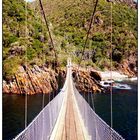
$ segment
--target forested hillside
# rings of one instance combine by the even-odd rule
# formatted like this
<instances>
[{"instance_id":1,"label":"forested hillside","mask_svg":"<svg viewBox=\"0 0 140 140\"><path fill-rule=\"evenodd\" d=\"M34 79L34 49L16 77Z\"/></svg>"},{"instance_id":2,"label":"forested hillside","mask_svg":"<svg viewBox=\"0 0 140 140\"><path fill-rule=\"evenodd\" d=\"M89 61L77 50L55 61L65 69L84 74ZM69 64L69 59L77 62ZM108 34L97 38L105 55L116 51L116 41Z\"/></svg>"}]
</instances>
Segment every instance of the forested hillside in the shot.
<instances>
[{"instance_id":1,"label":"forested hillside","mask_svg":"<svg viewBox=\"0 0 140 140\"><path fill-rule=\"evenodd\" d=\"M39 66L45 64L48 66L52 66L54 59L54 51L52 47L44 21L38 2L28 3L27 10L26 12L25 2L22 0L3 0L3 71L4 79L11 80L13 75L16 73L17 69L20 65L27 65L31 66L35 64ZM75 63L78 63L80 59L80 55L85 42L86 34L88 29L91 16L95 3L91 0L44 0L43 4L48 21L55 47L57 52L59 65L61 67L65 66L66 62L67 56L70 55ZM112 27L113 32L112 37L112 44L113 48L112 53L113 65L114 69L118 69L121 64L125 64L132 69L136 68L137 62L137 9L131 7L123 3L117 2L113 2L112 6L112 16L113 22ZM94 20L85 52L85 61L82 61L82 66L84 63L91 66L96 69L100 69L104 70L110 68L111 44L111 3L104 0L99 0L99 1L95 15Z\"/></svg>"}]
</instances>

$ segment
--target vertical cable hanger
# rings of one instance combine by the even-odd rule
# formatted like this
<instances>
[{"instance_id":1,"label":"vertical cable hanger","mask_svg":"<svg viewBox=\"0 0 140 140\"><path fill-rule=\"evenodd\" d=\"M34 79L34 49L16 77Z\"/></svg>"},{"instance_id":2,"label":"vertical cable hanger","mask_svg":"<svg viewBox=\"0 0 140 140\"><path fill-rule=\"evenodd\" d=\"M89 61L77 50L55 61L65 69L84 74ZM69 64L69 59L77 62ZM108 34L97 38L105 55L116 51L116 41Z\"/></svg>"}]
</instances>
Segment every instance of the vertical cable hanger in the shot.
<instances>
[{"instance_id":1,"label":"vertical cable hanger","mask_svg":"<svg viewBox=\"0 0 140 140\"><path fill-rule=\"evenodd\" d=\"M94 17L98 3L98 0L96 0L95 3L95 5L93 9L92 15L90 21L89 27L87 33L85 42L83 48L82 53L78 67L78 72L79 70L79 69L81 62L83 59L85 51L87 44L87 40L88 42L90 32L92 27ZM93 0L93 4L94 6L94 2ZM89 88L89 86L87 87ZM88 90L89 90L90 89L88 89ZM88 94L89 94L89 93L88 92Z\"/></svg>"},{"instance_id":2,"label":"vertical cable hanger","mask_svg":"<svg viewBox=\"0 0 140 140\"><path fill-rule=\"evenodd\" d=\"M56 92L55 85L54 88L52 92L52 99L53 99L55 95L54 95ZM53 61L53 66L54 70L56 70L55 64L58 62L55 63L55 58ZM56 71L54 71L54 81L56 77L55 78L55 73ZM56 81L55 80L55 82L56 82Z\"/></svg>"},{"instance_id":3,"label":"vertical cable hanger","mask_svg":"<svg viewBox=\"0 0 140 140\"><path fill-rule=\"evenodd\" d=\"M90 106L90 96L89 98L90 92L90 87L88 83L88 102ZM89 74L89 69L86 67L87 74ZM88 82L88 81L87 80L87 82Z\"/></svg>"},{"instance_id":4,"label":"vertical cable hanger","mask_svg":"<svg viewBox=\"0 0 140 140\"><path fill-rule=\"evenodd\" d=\"M98 3L98 0L96 0L95 5L93 9L92 15L90 21L89 27L86 35L86 39L84 44L81 57L79 63L79 67L80 65L84 55L87 44L88 38L89 40L89 36L92 26L94 17Z\"/></svg>"},{"instance_id":5,"label":"vertical cable hanger","mask_svg":"<svg viewBox=\"0 0 140 140\"><path fill-rule=\"evenodd\" d=\"M111 8L111 17L110 20L111 20L111 34L110 35L111 35L111 40L110 40L110 43L111 43L111 53L110 53L110 76L112 81L112 2L110 3L110 8ZM112 84L110 89L110 105L111 105L111 114L110 115L111 115L111 128L113 128L113 112L112 112ZM112 140L112 133L111 133L111 140ZM112 132L112 131L111 131Z\"/></svg>"},{"instance_id":6,"label":"vertical cable hanger","mask_svg":"<svg viewBox=\"0 0 140 140\"><path fill-rule=\"evenodd\" d=\"M53 40L52 35L50 30L48 21L46 17L45 13L42 2L43 1L39 0L40 7L42 12L43 17L47 28L49 37L51 42L51 46L53 47L55 59L54 60L54 70L55 68L55 61L57 64L57 55L56 51ZM53 95L54 97L54 92ZM48 98L50 99L50 97ZM51 100L49 100L49 101L50 101Z\"/></svg>"},{"instance_id":7,"label":"vertical cable hanger","mask_svg":"<svg viewBox=\"0 0 140 140\"><path fill-rule=\"evenodd\" d=\"M95 108L94 99L94 93L91 93L89 89L89 85L88 87L88 93L90 96L89 102L91 102L91 106L95 114ZM94 123L95 127L94 131L95 135L95 140L97 139L96 134L97 136L96 132L97 134L96 130L97 132L96 128L97 130L97 123L96 116L94 114L94 121L95 125ZM89 72L90 72L88 68L87 70ZM89 96L88 97L89 99Z\"/></svg>"},{"instance_id":8,"label":"vertical cable hanger","mask_svg":"<svg viewBox=\"0 0 140 140\"><path fill-rule=\"evenodd\" d=\"M51 33L47 19L45 13L42 2L43 1L39 0L39 4L42 12L41 11L42 14L47 28L50 40L51 40L51 44L54 50L55 60L57 63L57 56L56 52L53 41ZM49 109L50 121L49 119L50 127L50 132L51 134L52 124L52 112L50 108L51 107L51 103L50 100L51 102L50 94L52 93L49 93L49 99L50 105Z\"/></svg>"},{"instance_id":9,"label":"vertical cable hanger","mask_svg":"<svg viewBox=\"0 0 140 140\"><path fill-rule=\"evenodd\" d=\"M45 94L42 89L42 110L44 108L45 104ZM44 65L45 63L45 53L43 52L43 48L42 51L42 53L43 58L42 59ZM42 21L41 17L43 17L41 9L40 10L40 17L41 23L43 26L43 19ZM36 1L38 7L39 4L38 1L37 3ZM42 29L42 33L45 33L43 31ZM44 56L43 54L44 53ZM43 79L44 81L44 78Z\"/></svg>"},{"instance_id":10,"label":"vertical cable hanger","mask_svg":"<svg viewBox=\"0 0 140 140\"><path fill-rule=\"evenodd\" d=\"M56 51L53 40L49 26L48 20L47 20L43 6L42 2L43 1L39 0L40 8L41 8L42 14L44 18L45 23L48 31L49 37L51 41L51 44L53 48L55 57L55 61L57 62L57 55Z\"/></svg>"},{"instance_id":11,"label":"vertical cable hanger","mask_svg":"<svg viewBox=\"0 0 140 140\"><path fill-rule=\"evenodd\" d=\"M40 21L41 22L41 27L43 25L43 20L41 19L41 16L42 16L41 10L40 9L37 9L38 5L40 4L38 2L35 2L35 6L34 9L37 9L37 11L34 12L37 13L37 15L39 18L38 18L38 21ZM43 110L45 105L45 94L42 88L42 103L41 103L41 108ZM44 139L44 111L42 112L42 117L43 119L42 119L42 138L41 138L43 140ZM42 52L41 53L42 53L42 57L41 58L44 64L45 64L45 58L43 54L43 48L42 48ZM42 30L42 34L43 34L43 30ZM44 77L43 77L43 81L44 81ZM44 88L44 86L41 87ZM38 13L40 13L39 15ZM42 64L42 65L44 65ZM39 11L38 10L39 10Z\"/></svg>"},{"instance_id":12,"label":"vertical cable hanger","mask_svg":"<svg viewBox=\"0 0 140 140\"><path fill-rule=\"evenodd\" d=\"M86 89L85 87L86 83L86 79L84 77L84 84L83 82L84 86L83 84L84 88L84 98L85 100L83 100L84 108L84 112L85 124L87 124L87 119L86 118L87 114L85 113L87 113L86 106L84 101L86 101ZM84 69L85 67L85 60L84 62Z\"/></svg>"},{"instance_id":13,"label":"vertical cable hanger","mask_svg":"<svg viewBox=\"0 0 140 140\"><path fill-rule=\"evenodd\" d=\"M28 110L27 106L28 108L28 102L27 89L27 84L28 84L26 81L26 85L25 96L25 129L27 127L27 123L28 115L27 117L28 113L27 115L28 111L27 108ZM27 22L28 18L27 15L28 17L27 8L27 1L25 1L25 38L27 39L28 34L26 33L28 32L27 29ZM26 46L26 50L25 59L25 66L26 68L25 67L27 73L27 50L28 46ZM27 44L26 43L26 45L27 45Z\"/></svg>"},{"instance_id":14,"label":"vertical cable hanger","mask_svg":"<svg viewBox=\"0 0 140 140\"><path fill-rule=\"evenodd\" d=\"M84 44L83 47L82 54L78 65L77 72L78 70L77 75L78 78L80 66L83 59L83 58L87 44L87 42L89 38L90 31L93 23L93 21L97 7L98 3L98 0L95 1L95 6L93 8L92 16L91 17L89 27L86 35L86 39ZM93 1L93 6L94 4L94 0Z\"/></svg>"}]
</instances>

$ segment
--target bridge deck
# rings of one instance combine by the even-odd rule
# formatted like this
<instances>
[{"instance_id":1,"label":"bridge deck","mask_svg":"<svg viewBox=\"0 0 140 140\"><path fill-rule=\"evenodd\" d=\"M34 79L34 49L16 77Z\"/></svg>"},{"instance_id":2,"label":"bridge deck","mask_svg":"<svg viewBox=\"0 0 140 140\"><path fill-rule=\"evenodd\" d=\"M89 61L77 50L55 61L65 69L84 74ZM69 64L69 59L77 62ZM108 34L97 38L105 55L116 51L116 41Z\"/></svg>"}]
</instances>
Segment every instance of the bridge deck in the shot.
<instances>
[{"instance_id":1,"label":"bridge deck","mask_svg":"<svg viewBox=\"0 0 140 140\"><path fill-rule=\"evenodd\" d=\"M60 129L58 129L58 132L55 138L55 140L68 140L66 139L71 140L84 140L84 136L82 131L82 127L80 125L79 117L78 117L76 108L75 107L74 103L72 99L72 95L69 91L68 96L68 100L66 106L67 106L66 109L65 115L63 119L62 117L62 122L63 120L61 127L60 125Z\"/></svg>"},{"instance_id":2,"label":"bridge deck","mask_svg":"<svg viewBox=\"0 0 140 140\"><path fill-rule=\"evenodd\" d=\"M85 136L84 133L85 133L81 124L80 116L78 114L78 109L76 107L76 103L74 101L74 97L72 89L72 84L71 86L70 79L68 83L67 97L65 102L63 106L63 111L62 111L60 119L58 125L55 135L52 139L55 140L85 140Z\"/></svg>"},{"instance_id":3,"label":"bridge deck","mask_svg":"<svg viewBox=\"0 0 140 140\"><path fill-rule=\"evenodd\" d=\"M28 126L28 127L19 134L14 140L47 140L92 140L96 139L99 140L124 140L120 135L106 124L89 106L88 104L76 90L73 84L71 67L71 63L69 61L68 65L69 64L67 68L67 74L65 83L61 91L58 96L56 96L54 100L47 105ZM82 113L82 108L83 104L85 106L87 111L83 112ZM54 112L50 113L50 109L54 110L52 111ZM88 122L84 119L90 119ZM88 114L90 118L85 118L88 117ZM86 121L86 123L83 122Z\"/></svg>"}]
</instances>

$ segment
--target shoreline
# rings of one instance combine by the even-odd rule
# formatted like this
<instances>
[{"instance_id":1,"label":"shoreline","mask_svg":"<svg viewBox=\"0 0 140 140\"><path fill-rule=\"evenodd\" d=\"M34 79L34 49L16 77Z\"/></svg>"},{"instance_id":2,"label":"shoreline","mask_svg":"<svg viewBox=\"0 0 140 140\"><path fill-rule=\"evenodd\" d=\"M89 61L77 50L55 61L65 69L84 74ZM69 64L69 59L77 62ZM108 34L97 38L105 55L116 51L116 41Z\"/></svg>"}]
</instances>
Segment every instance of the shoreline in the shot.
<instances>
[{"instance_id":1,"label":"shoreline","mask_svg":"<svg viewBox=\"0 0 140 140\"><path fill-rule=\"evenodd\" d=\"M116 71L97 71L101 76L102 80L106 80L111 79L117 81L121 81L125 80L136 81L137 79L137 77L136 76L132 77L127 76L129 75L121 74L120 72Z\"/></svg>"}]
</instances>

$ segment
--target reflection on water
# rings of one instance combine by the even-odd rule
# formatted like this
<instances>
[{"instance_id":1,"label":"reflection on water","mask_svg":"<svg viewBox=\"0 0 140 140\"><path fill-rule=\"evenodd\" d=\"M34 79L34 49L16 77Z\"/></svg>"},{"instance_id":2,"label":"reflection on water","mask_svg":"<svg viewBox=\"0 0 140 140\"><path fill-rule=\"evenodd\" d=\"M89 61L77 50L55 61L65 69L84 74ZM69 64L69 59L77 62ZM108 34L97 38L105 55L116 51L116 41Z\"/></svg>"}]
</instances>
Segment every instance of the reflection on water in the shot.
<instances>
[{"instance_id":1,"label":"reflection on water","mask_svg":"<svg viewBox=\"0 0 140 140\"><path fill-rule=\"evenodd\" d=\"M3 140L10 140L18 134L24 129L24 121L25 103L25 96L15 95L9 95L5 94L4 96L3 94ZM36 115L41 111L42 107L42 101L43 97L42 94L37 94L39 95L34 95L28 96L28 105L27 109L28 113L28 125ZM45 95L45 106L49 101L49 95Z\"/></svg>"},{"instance_id":2,"label":"reflection on water","mask_svg":"<svg viewBox=\"0 0 140 140\"><path fill-rule=\"evenodd\" d=\"M137 82L131 82L125 81L127 82L123 82L123 84L127 84L133 88L129 90L125 90L113 89L112 100L113 98L113 103L112 107L113 111L113 128L121 135L127 140L137 140L137 101L137 91L138 93L137 86ZM106 122L110 125L111 120L110 119L111 113L110 94L97 94L91 95L93 94L89 94L86 98L87 101L90 102L90 103L92 107L92 101L87 99L89 99L89 97L93 97L94 101L95 110L98 115Z\"/></svg>"},{"instance_id":3,"label":"reflection on water","mask_svg":"<svg viewBox=\"0 0 140 140\"><path fill-rule=\"evenodd\" d=\"M128 84L133 88L130 90L118 90L114 89L113 92L113 128L127 140L137 140L137 83L123 82ZM20 132L24 129L24 110L25 96L13 95L5 95L7 94L3 95L3 140L10 140L14 137ZM90 94L85 97L90 103L92 107L92 102L91 98L94 99L95 109L96 113L105 121L109 124L110 124L110 94ZM28 123L30 123L33 118L40 112L42 105L42 96L43 95L40 94L36 95L28 96ZM45 104L47 104L49 100L49 96L45 94Z\"/></svg>"}]
</instances>

